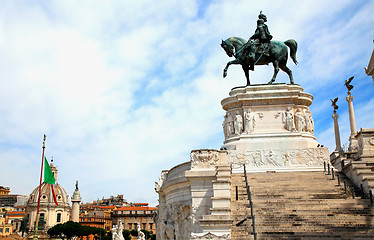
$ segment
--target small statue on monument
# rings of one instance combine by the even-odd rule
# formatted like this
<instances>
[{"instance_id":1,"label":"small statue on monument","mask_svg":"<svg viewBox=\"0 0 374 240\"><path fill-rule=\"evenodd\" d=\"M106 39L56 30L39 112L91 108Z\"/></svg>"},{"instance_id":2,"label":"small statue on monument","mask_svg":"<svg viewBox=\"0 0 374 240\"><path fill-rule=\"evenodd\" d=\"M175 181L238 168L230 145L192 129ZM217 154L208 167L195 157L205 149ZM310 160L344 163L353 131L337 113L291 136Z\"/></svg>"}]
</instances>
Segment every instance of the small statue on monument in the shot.
<instances>
[{"instance_id":1,"label":"small statue on monument","mask_svg":"<svg viewBox=\"0 0 374 240\"><path fill-rule=\"evenodd\" d=\"M252 133L254 130L256 120L255 117L255 113L250 110L252 109L246 109L248 110L244 112L244 132L248 134L248 133Z\"/></svg>"},{"instance_id":2,"label":"small statue on monument","mask_svg":"<svg viewBox=\"0 0 374 240\"><path fill-rule=\"evenodd\" d=\"M235 135L240 135L243 131L243 120L242 116L241 116L239 111L236 112L236 113L234 125L235 133Z\"/></svg>"},{"instance_id":3,"label":"small statue on monument","mask_svg":"<svg viewBox=\"0 0 374 240\"><path fill-rule=\"evenodd\" d=\"M294 115L292 111L291 107L287 107L286 110L282 115L283 122L285 123L285 129L292 132L292 131L296 131L295 130Z\"/></svg>"},{"instance_id":4,"label":"small statue on monument","mask_svg":"<svg viewBox=\"0 0 374 240\"><path fill-rule=\"evenodd\" d=\"M231 114L227 112L226 115L226 125L227 137L230 137L234 132L234 120Z\"/></svg>"},{"instance_id":5,"label":"small statue on monument","mask_svg":"<svg viewBox=\"0 0 374 240\"><path fill-rule=\"evenodd\" d=\"M331 103L332 101L331 107L332 105L334 109L334 113L336 114L336 110L340 107L336 104L338 100L338 98L337 96L334 100L330 99Z\"/></svg>"},{"instance_id":6,"label":"small statue on monument","mask_svg":"<svg viewBox=\"0 0 374 240\"><path fill-rule=\"evenodd\" d=\"M295 116L296 130L300 132L303 131L304 131L305 125L305 120L300 108L296 110Z\"/></svg>"},{"instance_id":7,"label":"small statue on monument","mask_svg":"<svg viewBox=\"0 0 374 240\"><path fill-rule=\"evenodd\" d=\"M352 90L354 86L350 84L354 77L353 75L352 77L351 77L347 80L345 80L345 84L344 84L346 87L348 91L349 96L350 95L350 91Z\"/></svg>"},{"instance_id":8,"label":"small statue on monument","mask_svg":"<svg viewBox=\"0 0 374 240\"><path fill-rule=\"evenodd\" d=\"M145 240L145 234L141 231L140 224L141 223L137 223L137 229L138 235L137 240Z\"/></svg>"},{"instance_id":9,"label":"small statue on monument","mask_svg":"<svg viewBox=\"0 0 374 240\"><path fill-rule=\"evenodd\" d=\"M308 109L305 114L305 128L307 132L313 133L314 131L314 123L313 119L311 115L311 113Z\"/></svg>"},{"instance_id":10,"label":"small statue on monument","mask_svg":"<svg viewBox=\"0 0 374 240\"><path fill-rule=\"evenodd\" d=\"M114 226L113 227L111 231L112 233L112 240L124 240L123 233L123 227L122 222L123 221L119 220L119 224Z\"/></svg>"}]
</instances>

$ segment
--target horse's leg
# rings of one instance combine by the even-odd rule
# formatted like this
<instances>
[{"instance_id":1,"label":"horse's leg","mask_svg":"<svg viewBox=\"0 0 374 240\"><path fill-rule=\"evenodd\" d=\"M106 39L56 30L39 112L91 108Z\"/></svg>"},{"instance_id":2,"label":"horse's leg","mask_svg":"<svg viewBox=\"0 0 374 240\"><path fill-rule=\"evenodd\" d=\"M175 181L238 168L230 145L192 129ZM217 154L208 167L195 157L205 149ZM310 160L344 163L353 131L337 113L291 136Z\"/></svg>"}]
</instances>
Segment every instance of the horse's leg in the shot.
<instances>
[{"instance_id":1,"label":"horse's leg","mask_svg":"<svg viewBox=\"0 0 374 240\"><path fill-rule=\"evenodd\" d=\"M289 75L290 80L290 84L294 84L292 72L285 64L283 65L278 66L285 72Z\"/></svg>"},{"instance_id":2,"label":"horse's leg","mask_svg":"<svg viewBox=\"0 0 374 240\"><path fill-rule=\"evenodd\" d=\"M275 60L274 62L273 60L274 72L273 76L271 80L268 84L272 84L274 82L279 71L279 64L277 60Z\"/></svg>"},{"instance_id":3,"label":"horse's leg","mask_svg":"<svg viewBox=\"0 0 374 240\"><path fill-rule=\"evenodd\" d=\"M249 72L249 65L245 64L242 64L242 68L245 74L247 82L247 85L245 86L249 86L250 85Z\"/></svg>"},{"instance_id":4,"label":"horse's leg","mask_svg":"<svg viewBox=\"0 0 374 240\"><path fill-rule=\"evenodd\" d=\"M239 64L242 62L237 59L236 59L232 61L229 61L224 69L223 74L224 79L227 75L227 73L228 67L232 64Z\"/></svg>"}]
</instances>

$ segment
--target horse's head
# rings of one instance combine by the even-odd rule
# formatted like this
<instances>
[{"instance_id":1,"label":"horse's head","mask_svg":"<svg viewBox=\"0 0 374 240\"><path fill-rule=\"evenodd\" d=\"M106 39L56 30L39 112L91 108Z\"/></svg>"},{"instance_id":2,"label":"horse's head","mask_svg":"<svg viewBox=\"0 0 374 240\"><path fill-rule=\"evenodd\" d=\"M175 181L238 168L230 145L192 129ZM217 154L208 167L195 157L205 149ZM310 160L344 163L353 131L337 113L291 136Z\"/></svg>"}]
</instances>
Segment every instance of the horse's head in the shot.
<instances>
[{"instance_id":1,"label":"horse's head","mask_svg":"<svg viewBox=\"0 0 374 240\"><path fill-rule=\"evenodd\" d=\"M230 57L234 56L234 52L233 49L234 49L233 45L229 44L225 41L222 40L221 47L225 50L226 54Z\"/></svg>"}]
</instances>

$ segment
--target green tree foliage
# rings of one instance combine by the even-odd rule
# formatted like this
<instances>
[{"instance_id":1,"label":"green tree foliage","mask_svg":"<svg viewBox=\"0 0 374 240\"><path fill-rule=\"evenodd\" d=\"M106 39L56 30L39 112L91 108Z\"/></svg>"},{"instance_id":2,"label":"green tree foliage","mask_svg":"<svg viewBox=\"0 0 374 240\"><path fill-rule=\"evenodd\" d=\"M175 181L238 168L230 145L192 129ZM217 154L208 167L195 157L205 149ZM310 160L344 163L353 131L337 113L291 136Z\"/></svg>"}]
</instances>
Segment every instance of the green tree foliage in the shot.
<instances>
[{"instance_id":1,"label":"green tree foliage","mask_svg":"<svg viewBox=\"0 0 374 240\"><path fill-rule=\"evenodd\" d=\"M145 238L147 239L156 240L156 234L152 234L154 233L151 231L150 231L143 229L144 230L140 230L145 234Z\"/></svg>"},{"instance_id":2,"label":"green tree foliage","mask_svg":"<svg viewBox=\"0 0 374 240\"><path fill-rule=\"evenodd\" d=\"M84 226L79 223L69 221L63 224L58 224L48 230L47 232L50 236L51 237L58 237L58 238L70 240L74 237L80 237L85 236L94 235L95 239L99 239L101 236L101 239L109 239L104 237L107 236L107 231L104 230L104 229L93 227L88 226Z\"/></svg>"},{"instance_id":3,"label":"green tree foliage","mask_svg":"<svg viewBox=\"0 0 374 240\"><path fill-rule=\"evenodd\" d=\"M123 230L123 236L125 240L131 240L131 232L128 230Z\"/></svg>"},{"instance_id":4,"label":"green tree foliage","mask_svg":"<svg viewBox=\"0 0 374 240\"><path fill-rule=\"evenodd\" d=\"M130 233L133 237L137 237L138 235L138 233L136 229L132 229L130 232Z\"/></svg>"}]
</instances>

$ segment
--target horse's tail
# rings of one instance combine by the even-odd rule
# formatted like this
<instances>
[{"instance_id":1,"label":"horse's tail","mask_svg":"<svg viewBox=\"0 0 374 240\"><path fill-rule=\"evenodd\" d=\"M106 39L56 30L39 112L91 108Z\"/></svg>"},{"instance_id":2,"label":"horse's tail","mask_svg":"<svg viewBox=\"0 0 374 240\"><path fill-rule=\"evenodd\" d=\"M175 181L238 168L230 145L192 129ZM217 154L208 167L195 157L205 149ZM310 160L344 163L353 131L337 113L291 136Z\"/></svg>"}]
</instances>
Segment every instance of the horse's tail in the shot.
<instances>
[{"instance_id":1,"label":"horse's tail","mask_svg":"<svg viewBox=\"0 0 374 240\"><path fill-rule=\"evenodd\" d=\"M298 63L296 59L296 54L298 45L296 41L292 39L290 39L284 42L290 49L290 55L292 59L295 64L299 64Z\"/></svg>"}]
</instances>

